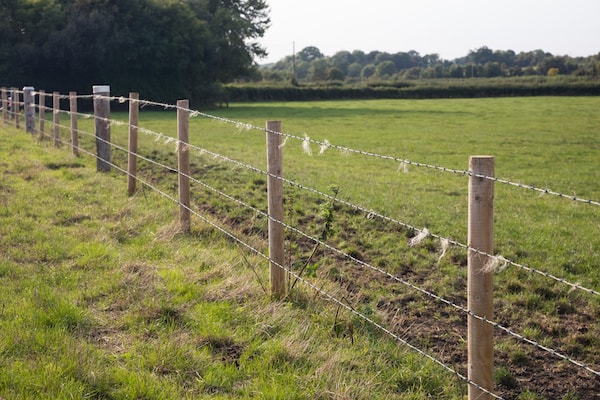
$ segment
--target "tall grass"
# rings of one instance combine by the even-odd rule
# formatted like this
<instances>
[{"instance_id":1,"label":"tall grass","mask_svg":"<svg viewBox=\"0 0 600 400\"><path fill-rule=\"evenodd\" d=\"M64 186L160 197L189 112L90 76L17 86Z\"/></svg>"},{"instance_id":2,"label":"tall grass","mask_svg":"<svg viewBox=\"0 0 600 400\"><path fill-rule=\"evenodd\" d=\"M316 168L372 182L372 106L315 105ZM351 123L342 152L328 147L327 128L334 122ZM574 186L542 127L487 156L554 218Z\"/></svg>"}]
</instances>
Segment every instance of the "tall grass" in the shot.
<instances>
[{"instance_id":1,"label":"tall grass","mask_svg":"<svg viewBox=\"0 0 600 400\"><path fill-rule=\"evenodd\" d=\"M121 399L242 398L421 398L425 396L461 398L457 381L447 382L447 373L380 336L359 326L353 339L334 333L334 310L308 296L297 300L298 307L283 303L270 303L243 259L256 264L263 281L268 275L264 265L250 255L244 255L209 226L195 220L190 236L179 234L176 224L177 207L147 189L128 199L122 176L97 174L91 157L74 158L64 149L54 149L50 143L33 141L23 132L1 127L0 146L2 179L0 189L0 279L1 283L0 330L0 397L8 399L71 398Z\"/></svg>"},{"instance_id":2,"label":"tall grass","mask_svg":"<svg viewBox=\"0 0 600 400\"><path fill-rule=\"evenodd\" d=\"M115 352L120 370L104 374L98 385L105 396L177 397L191 387L194 395L233 397L261 393L264 397L303 398L390 398L461 397L462 387L428 363L415 364L419 357L399 349L370 326L347 315L338 316L301 295L287 306L266 304L257 279L239 253L210 228L198 222L191 236L180 235L171 221L176 211L146 191L111 208L121 191L116 186L97 196L95 191L112 182L74 165L84 161L52 161L41 170L53 177L50 187L61 184L65 193L57 199L40 196L56 226L37 229L42 217L23 222L24 230L6 230L11 243L42 243L31 256L31 246L16 246L3 269L10 270L16 259L70 266L61 275L73 281L88 279L83 310L47 300L57 311L57 328L84 336L99 325L105 337L89 351ZM470 154L493 154L496 158L496 176L598 201L598 175L597 98L554 98L234 104L230 109L210 111L214 115L262 127L267 119L282 119L284 132L354 148L459 170L466 169ZM334 184L341 198L443 236L466 242L467 177L409 165L406 172L400 163L329 149L319 156L316 144L308 157L299 140L289 139L284 148L284 176L327 193ZM496 252L513 260L598 290L600 279L597 267L600 236L597 207L496 183ZM496 312L500 321L542 342L594 365L598 364L598 324L589 323L600 314L598 301L546 279L511 267L496 276ZM332 281L341 284L354 307L392 327L417 345L460 365L464 317L398 285L391 285L332 256L319 251L312 267L327 289ZM461 304L465 296L464 250L452 249L439 261L440 244L432 240L411 250L407 243L414 232L370 219L341 207L335 207L331 243L345 252L376 265ZM550 392L554 398L571 395L568 388L591 387L578 375L551 388L551 375L530 382L539 363L555 363L507 338L498 338L497 383L501 392L524 399ZM190 123L192 144L265 169L265 132L198 116ZM265 207L265 177L194 151L192 162L195 177L260 209ZM212 213L259 247L265 219L199 187L193 190L196 206ZM319 214L323 199L286 186L287 220L317 236L323 228ZM142 134L140 153L176 168L173 144ZM140 126L175 137L176 123L174 112L142 112ZM311 252L302 238L289 234L290 265L301 262ZM174 188L175 176L142 163L144 177L163 183L166 191ZM59 239L61 246L49 245L48 232L77 228L76 240ZM35 176L46 151L28 159L36 166L10 165L8 169ZM126 128L113 125L113 142L126 146ZM87 204L84 212L60 208L73 198ZM155 388L166 381L175 383L162 392ZM208 359L221 362L212 368L204 367ZM123 154L116 150L115 161L123 164ZM84 119L79 126L91 130L91 123ZM266 283L266 270L258 269L258 275ZM178 352L169 339L182 342ZM126 121L126 115L116 113L112 117ZM81 143L94 149L90 137ZM24 146L19 140L7 148ZM150 339L150 347L138 342Z\"/></svg>"}]
</instances>

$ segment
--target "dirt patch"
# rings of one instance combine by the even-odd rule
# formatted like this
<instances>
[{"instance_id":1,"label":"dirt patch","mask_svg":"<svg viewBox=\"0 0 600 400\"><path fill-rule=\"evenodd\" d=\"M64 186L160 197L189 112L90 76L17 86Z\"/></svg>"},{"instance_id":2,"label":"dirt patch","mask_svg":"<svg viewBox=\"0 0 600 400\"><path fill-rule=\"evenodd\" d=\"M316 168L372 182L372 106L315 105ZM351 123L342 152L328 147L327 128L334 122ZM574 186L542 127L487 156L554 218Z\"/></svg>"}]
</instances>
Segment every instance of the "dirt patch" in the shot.
<instances>
[{"instance_id":1,"label":"dirt patch","mask_svg":"<svg viewBox=\"0 0 600 400\"><path fill-rule=\"evenodd\" d=\"M232 339L228 337L223 337L209 336L204 338L199 339L197 343L198 347L208 347L213 355L214 358L222 362L234 364L239 367L239 360L244 350L244 345L237 343Z\"/></svg>"}]
</instances>

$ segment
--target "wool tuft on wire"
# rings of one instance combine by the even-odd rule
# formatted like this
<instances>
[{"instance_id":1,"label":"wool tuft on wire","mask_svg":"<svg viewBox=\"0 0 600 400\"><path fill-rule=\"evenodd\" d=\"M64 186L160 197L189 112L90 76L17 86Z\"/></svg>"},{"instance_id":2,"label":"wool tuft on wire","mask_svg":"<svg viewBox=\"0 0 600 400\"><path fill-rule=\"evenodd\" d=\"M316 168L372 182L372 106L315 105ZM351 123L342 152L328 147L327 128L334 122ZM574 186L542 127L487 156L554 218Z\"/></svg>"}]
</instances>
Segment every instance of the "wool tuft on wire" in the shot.
<instances>
[{"instance_id":1,"label":"wool tuft on wire","mask_svg":"<svg viewBox=\"0 0 600 400\"><path fill-rule=\"evenodd\" d=\"M241 134L249 131L253 127L249 124L241 123L235 123L237 129L235 133L237 134ZM226 124L231 123L226 120L220 120L218 121L222 124Z\"/></svg>"},{"instance_id":2,"label":"wool tuft on wire","mask_svg":"<svg viewBox=\"0 0 600 400\"><path fill-rule=\"evenodd\" d=\"M419 234L414 237L409 241L409 245L410 247L414 247L420 244L428 237L430 233L428 229L427 228L423 228L419 233Z\"/></svg>"},{"instance_id":3,"label":"wool tuft on wire","mask_svg":"<svg viewBox=\"0 0 600 400\"><path fill-rule=\"evenodd\" d=\"M289 138L289 136L285 136L283 142L278 146L279 148L280 149L284 147L286 145Z\"/></svg>"},{"instance_id":4,"label":"wool tuft on wire","mask_svg":"<svg viewBox=\"0 0 600 400\"><path fill-rule=\"evenodd\" d=\"M449 247L450 242L449 239L445 238L441 238L440 240L441 248L441 253L438 259L438 265L446 254Z\"/></svg>"},{"instance_id":5,"label":"wool tuft on wire","mask_svg":"<svg viewBox=\"0 0 600 400\"><path fill-rule=\"evenodd\" d=\"M496 273L501 272L506 269L510 261L502 256L494 256L496 257L491 257L481 270L481 271L485 273L496 272Z\"/></svg>"},{"instance_id":6,"label":"wool tuft on wire","mask_svg":"<svg viewBox=\"0 0 600 400\"><path fill-rule=\"evenodd\" d=\"M327 149L329 146L330 148L330 143L326 138L322 144L321 144L320 148L319 155L323 154Z\"/></svg>"},{"instance_id":7,"label":"wool tuft on wire","mask_svg":"<svg viewBox=\"0 0 600 400\"><path fill-rule=\"evenodd\" d=\"M401 161L398 167L398 171L403 171L401 172L407 173L409 172L408 167L408 163L405 161Z\"/></svg>"},{"instance_id":8,"label":"wool tuft on wire","mask_svg":"<svg viewBox=\"0 0 600 400\"><path fill-rule=\"evenodd\" d=\"M302 147L304 152L310 156L312 156L312 151L310 147L310 139L308 135L306 134L304 134L304 139L302 143Z\"/></svg>"}]
</instances>

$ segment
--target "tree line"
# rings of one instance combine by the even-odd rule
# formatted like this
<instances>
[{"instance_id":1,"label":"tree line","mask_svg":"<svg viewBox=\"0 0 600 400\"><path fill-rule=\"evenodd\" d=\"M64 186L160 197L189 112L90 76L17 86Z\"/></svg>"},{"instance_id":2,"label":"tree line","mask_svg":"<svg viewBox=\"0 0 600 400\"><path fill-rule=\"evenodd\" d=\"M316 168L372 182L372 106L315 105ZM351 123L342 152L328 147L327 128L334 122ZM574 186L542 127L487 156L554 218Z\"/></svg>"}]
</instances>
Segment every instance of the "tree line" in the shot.
<instances>
[{"instance_id":1,"label":"tree line","mask_svg":"<svg viewBox=\"0 0 600 400\"><path fill-rule=\"evenodd\" d=\"M557 56L542 50L517 53L511 50L492 50L485 46L471 51L466 56L452 60L441 59L437 54L420 55L417 51L391 53L376 51L366 53L359 50L351 51L340 51L329 57L322 54L318 47L310 46L293 55L287 56L275 63L261 66L259 73L255 76L255 80L272 81L310 82L343 81L349 82L449 78L459 78L541 76L567 75L597 77L600 71L600 53L594 56L582 57Z\"/></svg>"},{"instance_id":2,"label":"tree line","mask_svg":"<svg viewBox=\"0 0 600 400\"><path fill-rule=\"evenodd\" d=\"M126 94L131 91L143 93L144 97L170 102L187 97L194 105L219 96L221 84L249 74L255 67L255 59L267 53L255 40L262 37L270 22L267 3L263 0L0 0L0 86L29 85L45 90L66 92L72 90L88 94L93 84L110 84L113 93Z\"/></svg>"}]
</instances>

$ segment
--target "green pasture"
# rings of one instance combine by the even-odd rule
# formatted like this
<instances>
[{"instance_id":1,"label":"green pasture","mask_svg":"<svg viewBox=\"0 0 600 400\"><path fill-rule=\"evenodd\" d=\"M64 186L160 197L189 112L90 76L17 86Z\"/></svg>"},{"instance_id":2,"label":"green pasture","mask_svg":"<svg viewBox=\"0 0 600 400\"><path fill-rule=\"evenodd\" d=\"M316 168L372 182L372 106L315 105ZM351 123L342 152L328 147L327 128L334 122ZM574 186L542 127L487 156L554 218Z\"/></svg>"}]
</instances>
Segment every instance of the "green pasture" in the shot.
<instances>
[{"instance_id":1,"label":"green pasture","mask_svg":"<svg viewBox=\"0 0 600 400\"><path fill-rule=\"evenodd\" d=\"M269 280L264 261L235 247L219 232L195 218L190 235L182 235L177 228L177 206L156 193L142 189L135 197L127 197L122 174L97 174L92 157L73 158L66 148L55 149L51 141L32 140L25 132L0 126L0 388L0 398L5 399L319 399L342 398L365 399L420 399L432 396L458 400L466 388L437 366L385 337L346 313L339 313L303 288L286 302L271 302L256 279ZM255 276L248 263L257 268Z\"/></svg>"},{"instance_id":2,"label":"green pasture","mask_svg":"<svg viewBox=\"0 0 600 400\"><path fill-rule=\"evenodd\" d=\"M24 292L22 301L5 300L3 330L23 332L5 337L0 380L0 398L17 394L31 398L36 389L65 399L71 393L107 398L249 397L270 398L463 398L464 384L404 348L363 321L325 304L309 290L299 284L288 304L268 305L259 283L268 281L265 261L249 256L197 219L190 237L176 232L176 207L145 188L128 199L124 175L117 171L106 177L93 172L95 162L87 154L76 160L65 148L54 150L50 141L23 144L13 137L5 146L2 236L5 248L0 278L8 282L6 300ZM497 177L600 202L600 118L598 97L536 97L528 98L352 101L231 104L229 109L204 110L190 120L193 177L260 210L266 210L266 176L201 152L200 148L266 170L265 120L281 120L285 134L386 156L458 170L467 170L470 155L495 155ZM284 145L284 176L298 183L331 195L335 186L338 198L410 225L467 244L467 176L329 148L320 154L319 144L310 144L311 156L303 150L302 141L292 137ZM496 182L495 189L495 254L594 290L600 291L600 207ZM338 293L354 308L389 327L410 342L464 373L465 360L452 354L464 354L464 315L365 271L320 249L304 274L325 289ZM597 297L511 266L495 275L495 315L503 325L598 370L600 365L600 302ZM338 205L329 209L334 221L327 242L345 252L462 305L466 303L466 251L452 246L442 259L440 242L431 238L413 249L407 243L416 232ZM518 399L584 398L598 389L593 378L565 363L500 334L497 339L496 383L499 394ZM193 206L264 252L265 218L193 183ZM319 195L285 184L286 221L317 238L323 231L323 212L330 202ZM140 155L176 169L175 142L140 131ZM176 137L176 112L141 108L139 126L166 136ZM169 193L176 193L177 174L140 160L139 176ZM306 240L288 231L286 245L290 268L298 270L312 251ZM81 147L94 153L92 119L79 119ZM111 125L112 142L127 147L127 126ZM125 153L113 150L115 164L125 167ZM41 376L25 373L30 368L50 367ZM127 122L127 113L113 112L112 119ZM18 317L17 309L29 310L27 319ZM69 132L62 128L60 137L68 143ZM78 361L86 367L78 373L74 366ZM52 383L67 376L62 387ZM28 345L20 350L16 343L22 340ZM365 284L351 291L350 283Z\"/></svg>"},{"instance_id":3,"label":"green pasture","mask_svg":"<svg viewBox=\"0 0 600 400\"><path fill-rule=\"evenodd\" d=\"M266 164L264 132L265 120L281 120L285 133L364 151L457 170L467 170L470 155L494 155L496 162L496 176L511 181L597 201L600 197L599 173L600 157L600 100L596 97L537 97L531 98L359 101L234 104L229 109L209 110L207 114L254 126L260 129L246 128L199 115L190 121L191 141L194 145L263 169ZM292 180L324 192L332 185L339 187L340 197L418 228L427 227L431 232L466 243L467 176L410 165L406 167L397 162L345 152L330 148L320 155L318 144L311 144L312 157L303 152L301 141L290 138L284 148L284 175ZM600 283L595 249L600 248L599 207L593 206L496 183L496 251L512 260L578 280L583 280L596 289ZM146 112L142 109L140 126L169 135L176 135L176 116L168 112ZM126 146L126 128L114 127L113 140ZM153 150L157 146L172 152L175 145L157 142L149 135L145 140ZM586 276L571 273L570 269L589 272ZM126 120L126 116L116 114L113 118Z\"/></svg>"}]
</instances>

